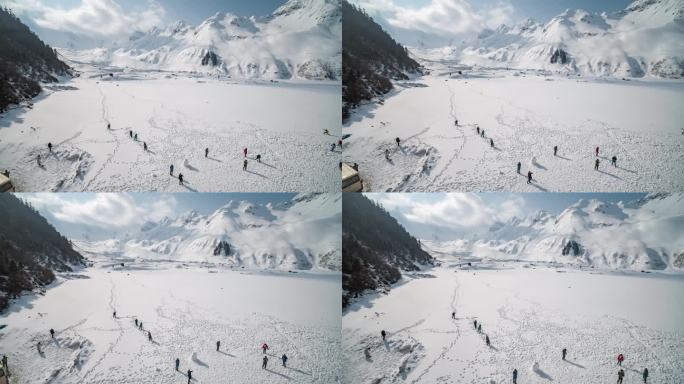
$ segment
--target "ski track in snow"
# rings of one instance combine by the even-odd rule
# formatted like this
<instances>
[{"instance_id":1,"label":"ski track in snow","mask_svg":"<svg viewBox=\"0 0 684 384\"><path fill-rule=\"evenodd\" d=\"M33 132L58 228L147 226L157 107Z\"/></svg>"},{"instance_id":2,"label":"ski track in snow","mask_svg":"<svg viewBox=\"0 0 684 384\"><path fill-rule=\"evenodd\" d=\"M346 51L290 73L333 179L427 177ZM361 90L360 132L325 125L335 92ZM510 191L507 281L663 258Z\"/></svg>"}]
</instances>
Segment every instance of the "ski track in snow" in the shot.
<instances>
[{"instance_id":1,"label":"ski track in snow","mask_svg":"<svg viewBox=\"0 0 684 384\"><path fill-rule=\"evenodd\" d=\"M427 63L434 73L420 78L423 87L402 87L403 81L396 84L401 90L391 92L382 103L362 105L343 126L343 132L352 135L347 141L343 155L345 161L358 164L367 191L410 192L453 191L664 191L684 188L684 179L678 176L684 172L684 142L679 123L684 117L682 110L674 105L684 92L684 82L648 80L625 82L608 82L537 76L515 77L512 71L482 69L466 76L452 78L434 69L450 65L446 62ZM593 149L600 146L600 165L598 173L593 168L594 157ZM401 137L404 150L394 150L394 137ZM476 137L476 124L486 131L484 137ZM648 97L649 113L642 113L644 97ZM527 170L533 171L533 183L526 184ZM389 161L384 158L385 148L393 148ZM609 164L612 155L617 155L617 168ZM522 162L521 175L515 172L516 162ZM553 145L559 145L558 156L553 156ZM490 137L495 143L494 149L489 146ZM602 108L607 99L611 104ZM424 135L429 127L430 136Z\"/></svg>"},{"instance_id":2,"label":"ski track in snow","mask_svg":"<svg viewBox=\"0 0 684 384\"><path fill-rule=\"evenodd\" d=\"M0 117L0 167L10 170L17 191L300 191L338 191L340 151L330 151L330 144L339 139L339 104L334 97L339 91L339 84L331 82L229 82L207 79L199 83L191 78L168 79L161 74L129 73L126 80L99 80L86 74L98 73L98 68L80 65L82 76L66 82L74 89L59 91L48 91L34 100L33 108L15 108ZM242 171L243 147L249 150L247 171ZM185 185L178 185L177 172L184 173ZM129 129L139 135L137 142L128 136ZM54 144L52 155L47 152L47 141ZM188 160L194 169L184 169L181 165ZM173 177L168 173L171 163L176 167ZM254 159L257 153L263 155L261 164ZM36 155L41 155L43 165L38 167ZM204 148L209 148L209 158L204 158ZM322 135L324 129L328 129L332 135ZM147 143L149 151L143 151L143 142Z\"/></svg>"},{"instance_id":3,"label":"ski track in snow","mask_svg":"<svg viewBox=\"0 0 684 384\"><path fill-rule=\"evenodd\" d=\"M511 383L513 367L518 369L518 383L544 383L552 381L566 383L611 382L617 379L616 355L622 352L626 357L623 367L626 373L625 383L641 382L641 373L644 367L649 367L651 384L679 382L684 378L684 363L680 360L684 349L684 337L681 332L649 327L620 316L612 315L601 307L601 299L591 299L586 308L565 307L564 303L547 303L521 294L516 287L526 280L534 281L534 274L554 273L554 271L512 271L533 274L525 278L507 276L508 270L478 270L476 262L473 270L462 270L452 267L434 267L434 279L416 279L395 288L386 295L363 297L343 314L343 351L345 383ZM403 332L391 332L387 338L387 348L378 347L379 329L400 326ZM412 369L401 376L406 356L397 350L406 345L412 345ZM362 359L365 346L372 346L371 360ZM540 292L566 288L561 281L557 287L539 287ZM632 277L625 284L646 283L650 281ZM482 333L478 333L471 323L475 318L482 326ZM560 356L562 347L568 348L568 358L564 362ZM645 285L642 290L647 294L657 286ZM682 317L682 313L670 307L673 316ZM491 338L491 348L485 345L485 335ZM576 276L581 279L587 272L576 271ZM539 363L538 371L531 369L535 362ZM456 320L451 319L451 312L457 312ZM675 285L680 287L683 281L680 277ZM651 316L665 316L661 311ZM443 295L452 289L452 295ZM650 307L636 310L649 311ZM602 298L606 293L597 292Z\"/></svg>"}]
</instances>

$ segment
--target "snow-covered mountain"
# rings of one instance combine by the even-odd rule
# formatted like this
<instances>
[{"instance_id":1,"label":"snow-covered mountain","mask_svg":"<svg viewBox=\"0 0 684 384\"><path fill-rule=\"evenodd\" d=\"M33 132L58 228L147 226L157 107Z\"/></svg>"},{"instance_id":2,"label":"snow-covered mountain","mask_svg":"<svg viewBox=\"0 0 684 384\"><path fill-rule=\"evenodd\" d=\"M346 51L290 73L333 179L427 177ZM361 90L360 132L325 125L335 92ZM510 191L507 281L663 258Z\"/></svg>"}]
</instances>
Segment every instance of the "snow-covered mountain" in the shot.
<instances>
[{"instance_id":1,"label":"snow-covered mountain","mask_svg":"<svg viewBox=\"0 0 684 384\"><path fill-rule=\"evenodd\" d=\"M422 53L433 58L437 57L459 59L463 64L528 69L538 69L564 73L598 76L639 77L649 75L668 78L684 78L684 3L680 0L636 0L621 12L596 14L580 10L567 10L543 25L529 18L512 27L503 25L495 30L486 29L475 38L450 47L429 50Z\"/></svg>"},{"instance_id":2,"label":"snow-covered mountain","mask_svg":"<svg viewBox=\"0 0 684 384\"><path fill-rule=\"evenodd\" d=\"M507 221L494 224L488 232L471 238L445 242L424 241L425 247L435 253L462 255L496 259L510 259L565 263L603 268L636 269L684 269L684 194L667 195L651 195L640 201L624 204L609 203L596 200L582 200L567 208L558 217L542 210L522 219L515 217Z\"/></svg>"},{"instance_id":3,"label":"snow-covered mountain","mask_svg":"<svg viewBox=\"0 0 684 384\"><path fill-rule=\"evenodd\" d=\"M137 232L118 238L101 241L74 240L80 250L91 253L136 258L146 260L166 260L223 263L238 267L289 270L307 270L314 269L337 270L341 269L341 196L337 194L307 194L297 196L288 203L259 205L243 201L231 201L207 216L191 211L174 218L167 217L157 222L146 222Z\"/></svg>"},{"instance_id":4,"label":"snow-covered mountain","mask_svg":"<svg viewBox=\"0 0 684 384\"><path fill-rule=\"evenodd\" d=\"M270 15L263 17L245 17L219 11L196 27L180 21L163 28L153 28L147 32L135 31L126 42L112 47L78 51L67 49L61 50L62 54L76 61L110 65L125 68L196 72L208 74L226 74L237 78L298 79L337 79L341 73L341 10L337 0L289 0Z\"/></svg>"}]
</instances>

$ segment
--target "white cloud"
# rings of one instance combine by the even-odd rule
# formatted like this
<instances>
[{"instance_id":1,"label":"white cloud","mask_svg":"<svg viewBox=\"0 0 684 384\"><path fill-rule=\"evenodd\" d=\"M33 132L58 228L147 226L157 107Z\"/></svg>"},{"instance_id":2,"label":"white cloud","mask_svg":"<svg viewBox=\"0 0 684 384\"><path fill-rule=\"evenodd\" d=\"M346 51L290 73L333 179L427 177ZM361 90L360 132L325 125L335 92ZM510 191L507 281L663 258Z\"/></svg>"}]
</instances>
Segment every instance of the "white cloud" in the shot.
<instances>
[{"instance_id":1,"label":"white cloud","mask_svg":"<svg viewBox=\"0 0 684 384\"><path fill-rule=\"evenodd\" d=\"M135 29L146 30L161 23L166 11L156 0L149 0L142 2L143 6L138 9L126 11L114 0L83 0L73 8L62 8L56 7L46 0L7 0L6 6L18 13L26 15L42 28L51 30L69 32L82 35L105 37L115 37L128 35Z\"/></svg>"},{"instance_id":2,"label":"white cloud","mask_svg":"<svg viewBox=\"0 0 684 384\"><path fill-rule=\"evenodd\" d=\"M525 204L524 199L519 196L513 196L496 203L486 203L480 196L470 193L453 193L434 195L382 193L378 194L368 194L369 197L383 205L387 210L393 213L399 213L402 217L397 219L405 223L427 227L436 227L448 231L460 231L466 229L473 232L487 228L497 221L504 221L514 217L522 217L524 213L523 208Z\"/></svg>"},{"instance_id":3,"label":"white cloud","mask_svg":"<svg viewBox=\"0 0 684 384\"><path fill-rule=\"evenodd\" d=\"M49 212L52 217L61 222L105 229L118 228L130 228L137 227L149 220L158 220L166 216L172 215L177 204L173 197L166 195L159 195L152 204L142 204L134 199L131 195L114 193L101 193L83 196L76 199L73 195L65 194L38 193L21 196L42 212Z\"/></svg>"},{"instance_id":4,"label":"white cloud","mask_svg":"<svg viewBox=\"0 0 684 384\"><path fill-rule=\"evenodd\" d=\"M458 37L479 32L486 27L495 28L504 23L509 24L513 21L515 10L512 4L508 1L502 1L480 9L474 9L469 0L432 0L427 4L421 7L414 7L398 5L394 0L357 0L356 3L372 15L381 17L392 27L416 31L447 37Z\"/></svg>"}]
</instances>

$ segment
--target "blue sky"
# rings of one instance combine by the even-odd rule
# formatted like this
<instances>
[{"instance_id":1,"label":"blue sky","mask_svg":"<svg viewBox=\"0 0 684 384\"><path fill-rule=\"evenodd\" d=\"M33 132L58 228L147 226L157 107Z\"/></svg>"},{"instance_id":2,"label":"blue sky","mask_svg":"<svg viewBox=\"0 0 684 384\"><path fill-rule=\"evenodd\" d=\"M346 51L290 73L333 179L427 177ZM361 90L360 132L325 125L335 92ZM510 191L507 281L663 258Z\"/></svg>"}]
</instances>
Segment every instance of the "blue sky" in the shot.
<instances>
[{"instance_id":1,"label":"blue sky","mask_svg":"<svg viewBox=\"0 0 684 384\"><path fill-rule=\"evenodd\" d=\"M207 215L231 201L246 201L256 204L278 203L291 200L296 194L288 193L172 193L167 194L159 193L21 193L16 196L28 201L54 226L67 237L80 238L85 234L94 239L108 238L114 235L138 230L145 221L157 221L165 217L175 218L190 210L195 210L202 214Z\"/></svg>"},{"instance_id":2,"label":"blue sky","mask_svg":"<svg viewBox=\"0 0 684 384\"><path fill-rule=\"evenodd\" d=\"M640 193L476 193L367 193L368 197L379 202L414 236L422 238L432 238L436 235L441 240L468 237L486 230L495 222L508 220L513 217L523 218L540 210L544 210L556 215L581 199L593 199L613 203L628 203L643 198L646 194Z\"/></svg>"},{"instance_id":3,"label":"blue sky","mask_svg":"<svg viewBox=\"0 0 684 384\"><path fill-rule=\"evenodd\" d=\"M183 20L193 25L197 25L217 12L227 12L243 16L267 16L287 0L101 0L1 0L2 5L9 7L43 40L49 44L59 47L73 45L80 49L107 46L113 42L126 40L134 30L148 31L152 26L166 26L178 20Z\"/></svg>"}]
</instances>

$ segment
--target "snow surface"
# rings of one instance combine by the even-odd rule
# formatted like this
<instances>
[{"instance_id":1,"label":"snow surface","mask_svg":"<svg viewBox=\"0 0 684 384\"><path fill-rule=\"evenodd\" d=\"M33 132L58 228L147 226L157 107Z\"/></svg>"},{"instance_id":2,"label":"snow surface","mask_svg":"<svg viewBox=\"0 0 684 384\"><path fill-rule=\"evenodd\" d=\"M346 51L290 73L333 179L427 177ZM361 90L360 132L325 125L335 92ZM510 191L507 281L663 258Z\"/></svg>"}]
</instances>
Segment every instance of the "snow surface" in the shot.
<instances>
[{"instance_id":1,"label":"snow surface","mask_svg":"<svg viewBox=\"0 0 684 384\"><path fill-rule=\"evenodd\" d=\"M547 72L465 67L452 60L437 58L423 58L422 62L431 73L419 78L395 83L397 89L382 100L360 106L343 126L343 134L352 134L343 147L345 161L358 163L366 191L432 192L437 191L670 191L684 189L684 149L683 120L684 82L673 80L631 80L587 78L556 75ZM600 146L600 171L594 171L595 149ZM533 183L526 184L528 171L533 171ZM485 130L485 137L478 137L476 125ZM617 168L610 164L613 155L617 156ZM517 162L522 162L521 174L516 173ZM397 136L402 140L399 149L394 141ZM553 145L558 145L558 156L553 155ZM385 157L385 149L390 151L389 161Z\"/></svg>"},{"instance_id":2,"label":"snow surface","mask_svg":"<svg viewBox=\"0 0 684 384\"><path fill-rule=\"evenodd\" d=\"M330 143L337 142L339 133L340 83L328 81L252 81L165 72L131 70L76 64L82 76L46 88L32 106L14 109L0 116L0 168L9 170L17 191L279 191L339 191L339 151L330 151ZM248 168L242 171L244 147L248 149ZM129 129L138 134L138 142L129 137ZM177 174L183 173L185 185L179 185ZM48 153L47 142L53 143L53 153ZM175 167L173 176L168 175L171 163ZM255 160L256 153L262 155L261 164ZM204 157L204 148L209 148L209 158ZM35 160L40 154L42 167ZM143 151L143 142L147 143L148 151ZM328 128L330 135L322 134Z\"/></svg>"},{"instance_id":3,"label":"snow surface","mask_svg":"<svg viewBox=\"0 0 684 384\"><path fill-rule=\"evenodd\" d=\"M156 222L145 222L137 232L122 234L112 233L110 238L103 240L73 239L78 250L138 260L206 262L234 268L290 270L328 270L339 271L341 267L341 194L308 194L298 195L291 201L278 204L255 204L244 201L231 201L205 217L193 210L173 218L166 217ZM229 251L221 247L226 244L230 247ZM82 235L88 239L88 232Z\"/></svg>"},{"instance_id":4,"label":"snow surface","mask_svg":"<svg viewBox=\"0 0 684 384\"><path fill-rule=\"evenodd\" d=\"M518 383L608 383L617 379L616 355L624 354L625 383L640 383L642 370L647 367L650 373L649 383L675 383L684 380L684 309L675 303L684 302L684 274L616 272L543 266L521 263L484 261L473 254L460 256L440 255L441 266L407 275L386 295L372 294L359 299L342 314L344 383L511 383L513 368L518 370ZM482 335L473 328L473 319L482 324ZM562 348L569 349L566 361L561 360ZM387 333L387 342L381 341L380 332L383 328ZM370 347L370 359L364 358L364 349ZM491 348L485 345L485 334L491 339Z\"/></svg>"},{"instance_id":5,"label":"snow surface","mask_svg":"<svg viewBox=\"0 0 684 384\"><path fill-rule=\"evenodd\" d=\"M579 267L590 267L643 270L684 269L684 218L684 194L677 193L669 195L654 195L637 202L621 203L612 203L595 200L582 200L570 206L556 216L544 211L539 211L522 218L514 217L505 222L497 222L484 233L473 233L464 238L446 241L424 240L423 245L433 254L475 254L487 260L520 260L564 264Z\"/></svg>"},{"instance_id":6,"label":"snow surface","mask_svg":"<svg viewBox=\"0 0 684 384\"><path fill-rule=\"evenodd\" d=\"M0 316L0 324L8 325L0 333L0 352L8 356L12 384L31 383L187 383L187 369L192 369L193 383L237 382L242 383L274 383L297 382L326 383L340 382L340 274L321 273L235 272L216 265L166 262L139 262L96 255L88 255L95 263L93 267L73 273L60 275L44 294L23 296ZM259 347L265 342L270 346L268 370L261 370L262 352ZM288 368L281 367L281 354L288 354ZM144 331L137 329L133 323L136 318L143 322ZM179 373L173 369L176 357L181 360ZM52 327L56 332L55 340L51 340L48 331ZM145 331L151 331L153 342L148 341ZM216 351L216 340L221 340L221 351ZM36 350L37 341L41 343L42 354ZM125 267L120 267L117 262L126 260ZM117 319L111 316L116 309Z\"/></svg>"}]
</instances>

